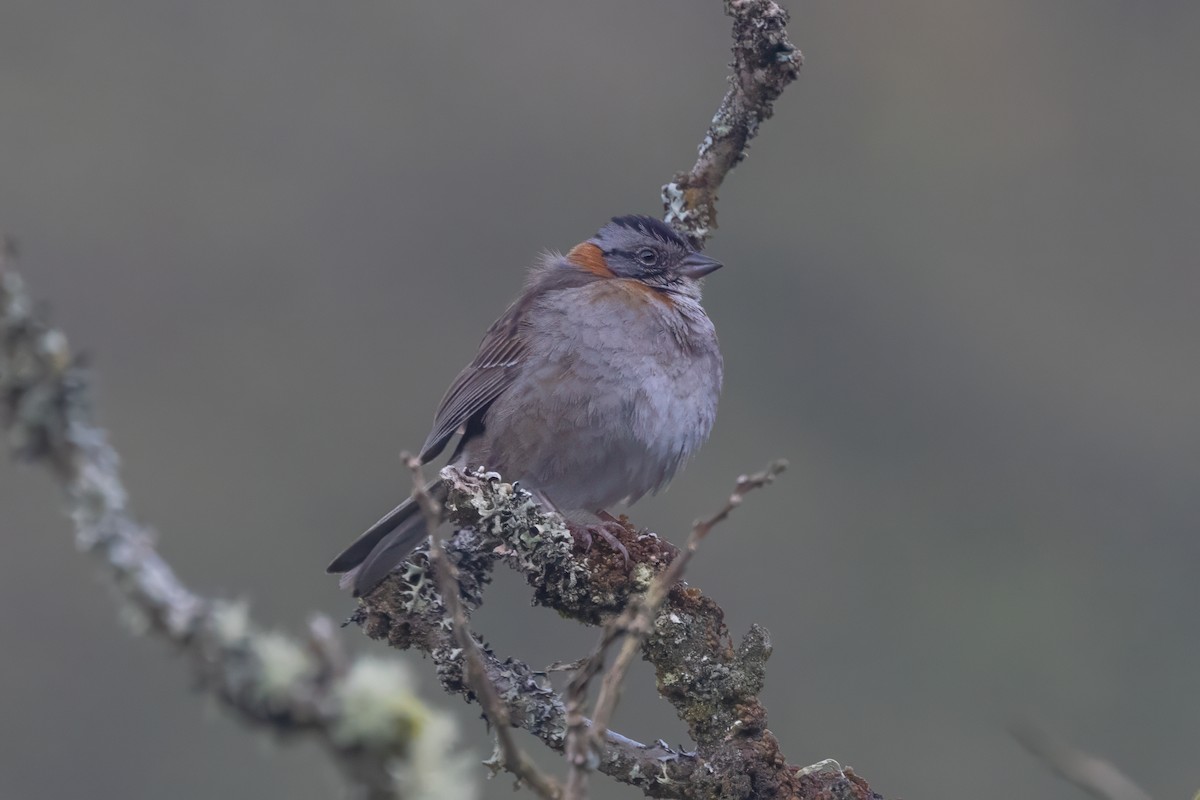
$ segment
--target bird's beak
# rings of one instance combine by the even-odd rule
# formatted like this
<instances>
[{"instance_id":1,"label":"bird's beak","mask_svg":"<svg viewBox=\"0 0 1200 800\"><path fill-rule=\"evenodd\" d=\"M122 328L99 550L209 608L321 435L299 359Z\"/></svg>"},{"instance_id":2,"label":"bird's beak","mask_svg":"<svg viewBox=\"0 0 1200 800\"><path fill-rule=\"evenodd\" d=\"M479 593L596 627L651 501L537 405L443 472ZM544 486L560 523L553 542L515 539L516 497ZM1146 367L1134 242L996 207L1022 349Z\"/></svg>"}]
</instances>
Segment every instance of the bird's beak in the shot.
<instances>
[{"instance_id":1,"label":"bird's beak","mask_svg":"<svg viewBox=\"0 0 1200 800\"><path fill-rule=\"evenodd\" d=\"M684 257L681 263L681 273L685 276L694 279L699 279L721 268L724 264L698 252L693 252Z\"/></svg>"}]
</instances>

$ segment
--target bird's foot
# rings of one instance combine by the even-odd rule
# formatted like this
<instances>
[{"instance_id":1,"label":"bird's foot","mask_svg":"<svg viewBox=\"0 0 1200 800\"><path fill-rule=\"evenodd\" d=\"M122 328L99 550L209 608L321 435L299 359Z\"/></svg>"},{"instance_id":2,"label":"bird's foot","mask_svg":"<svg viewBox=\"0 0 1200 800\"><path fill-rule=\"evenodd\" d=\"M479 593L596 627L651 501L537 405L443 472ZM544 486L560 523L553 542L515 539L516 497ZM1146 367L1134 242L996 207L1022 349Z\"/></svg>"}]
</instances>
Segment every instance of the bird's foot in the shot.
<instances>
[{"instance_id":1,"label":"bird's foot","mask_svg":"<svg viewBox=\"0 0 1200 800\"><path fill-rule=\"evenodd\" d=\"M622 555L626 568L630 562L628 550L616 534L627 532L627 528L614 518L608 518L595 523L568 523L568 527L573 535L581 544L585 552L590 552L596 535L602 539L614 550Z\"/></svg>"}]
</instances>

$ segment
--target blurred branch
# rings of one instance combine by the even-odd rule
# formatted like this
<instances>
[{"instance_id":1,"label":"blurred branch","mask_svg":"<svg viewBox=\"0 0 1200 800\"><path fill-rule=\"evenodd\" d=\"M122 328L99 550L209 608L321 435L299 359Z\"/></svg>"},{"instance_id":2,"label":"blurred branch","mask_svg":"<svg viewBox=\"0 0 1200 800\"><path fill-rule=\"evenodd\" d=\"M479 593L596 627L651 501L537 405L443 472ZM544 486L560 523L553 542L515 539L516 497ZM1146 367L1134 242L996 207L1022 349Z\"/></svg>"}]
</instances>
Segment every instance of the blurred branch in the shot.
<instances>
[{"instance_id":1,"label":"blurred branch","mask_svg":"<svg viewBox=\"0 0 1200 800\"><path fill-rule=\"evenodd\" d=\"M449 720L417 700L413 683L400 663L370 657L350 663L326 618L314 618L305 637L293 638L254 626L244 605L200 596L184 585L154 548L152 532L131 517L127 493L119 475L119 459L104 430L93 424L87 371L70 350L65 334L49 326L30 300L20 277L9 265L15 249L7 242L0 265L0 414L13 454L21 460L45 464L64 490L79 546L114 580L128 611L151 633L170 642L189 657L205 687L244 722L281 736L304 733L316 736L351 781L373 800L411 796L423 781L444 781L451 770L458 771L457 758L449 755Z\"/></svg>"},{"instance_id":2,"label":"blurred branch","mask_svg":"<svg viewBox=\"0 0 1200 800\"><path fill-rule=\"evenodd\" d=\"M1042 726L1026 721L1012 727L1011 734L1027 751L1047 765L1056 774L1100 800L1151 800L1150 796L1114 766L1097 757L1082 751L1051 734Z\"/></svg>"},{"instance_id":3,"label":"blurred branch","mask_svg":"<svg viewBox=\"0 0 1200 800\"><path fill-rule=\"evenodd\" d=\"M771 0L725 0L725 13L732 18L733 58L729 87L716 112L698 149L698 159L688 172L679 173L661 188L666 220L700 248L717 226L716 204L718 191L727 174L744 159L750 142L757 135L760 124L774 115L773 103L798 76L803 60L802 53L789 41L785 26L788 21L788 12Z\"/></svg>"}]
</instances>

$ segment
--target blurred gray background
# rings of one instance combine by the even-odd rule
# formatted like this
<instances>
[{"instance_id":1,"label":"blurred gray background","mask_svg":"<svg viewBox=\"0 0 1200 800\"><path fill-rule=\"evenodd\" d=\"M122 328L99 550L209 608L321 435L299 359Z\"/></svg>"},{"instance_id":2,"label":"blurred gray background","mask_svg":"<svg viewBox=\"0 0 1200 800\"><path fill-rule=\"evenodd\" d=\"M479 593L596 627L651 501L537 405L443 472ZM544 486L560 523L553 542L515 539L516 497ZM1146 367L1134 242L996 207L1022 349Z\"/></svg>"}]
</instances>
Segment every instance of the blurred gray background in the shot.
<instances>
[{"instance_id":1,"label":"blurred gray background","mask_svg":"<svg viewBox=\"0 0 1200 800\"><path fill-rule=\"evenodd\" d=\"M679 542L694 517L718 506L736 474L786 455L794 467L777 487L755 497L705 545L690 578L725 606L735 636L757 620L775 637L765 699L787 755L801 765L832 756L854 766L888 797L1080 798L1017 748L1004 726L1030 712L1079 745L1110 758L1160 799L1189 797L1200 785L1200 579L1200 402L1199 3L1075 0L792 2L792 32L808 63L724 192L712 252L729 266L708 281L707 305L723 340L728 380L713 440L668 493L637 506L634 519ZM162 550L197 590L248 599L259 619L296 631L313 610L344 617L353 605L321 571L331 555L407 490L397 451L421 443L437 400L542 248L569 248L615 213L658 212L658 186L690 160L723 88L729 31L717 0L482 3L4 0L0 7L0 227L20 236L27 280L96 365L101 413L123 455L138 514L160 530ZM186 666L158 642L130 638L92 567L75 554L59 496L43 474L0 462L0 798L338 798L341 781L310 743L263 744L195 694ZM502 574L478 625L499 649L538 664L580 656L596 635L533 607L517 578ZM627 735L681 741L683 731L639 664L615 724ZM474 708L437 693L428 663L408 655L436 703L461 715L464 743L482 758L491 750ZM601 780L598 797L636 796ZM360 649L384 650L348 629L346 639ZM510 781L500 778L486 792L507 798Z\"/></svg>"}]
</instances>

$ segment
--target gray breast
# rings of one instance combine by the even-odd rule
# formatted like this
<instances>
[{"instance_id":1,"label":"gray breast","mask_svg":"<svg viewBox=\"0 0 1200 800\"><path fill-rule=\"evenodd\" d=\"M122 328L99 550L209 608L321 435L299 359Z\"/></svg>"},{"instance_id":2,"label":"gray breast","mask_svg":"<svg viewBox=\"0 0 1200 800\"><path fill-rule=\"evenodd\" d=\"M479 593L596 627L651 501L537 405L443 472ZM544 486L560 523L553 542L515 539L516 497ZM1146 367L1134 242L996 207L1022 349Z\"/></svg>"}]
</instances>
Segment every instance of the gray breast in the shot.
<instances>
[{"instance_id":1,"label":"gray breast","mask_svg":"<svg viewBox=\"0 0 1200 800\"><path fill-rule=\"evenodd\" d=\"M668 306L640 308L583 290L572 290L570 295L542 305L529 316L531 351L520 378L491 408L485 418L486 432L468 454L470 463L482 463L547 495L559 508L593 511L661 489L709 434L715 417L722 369L715 331L697 303L688 300L683 317ZM597 304L605 306L605 314L595 313Z\"/></svg>"}]
</instances>

